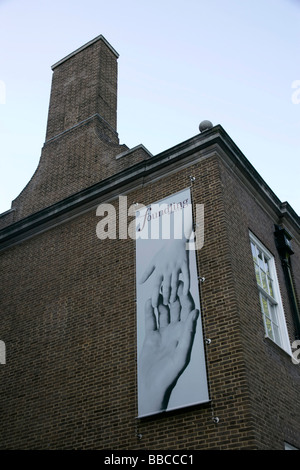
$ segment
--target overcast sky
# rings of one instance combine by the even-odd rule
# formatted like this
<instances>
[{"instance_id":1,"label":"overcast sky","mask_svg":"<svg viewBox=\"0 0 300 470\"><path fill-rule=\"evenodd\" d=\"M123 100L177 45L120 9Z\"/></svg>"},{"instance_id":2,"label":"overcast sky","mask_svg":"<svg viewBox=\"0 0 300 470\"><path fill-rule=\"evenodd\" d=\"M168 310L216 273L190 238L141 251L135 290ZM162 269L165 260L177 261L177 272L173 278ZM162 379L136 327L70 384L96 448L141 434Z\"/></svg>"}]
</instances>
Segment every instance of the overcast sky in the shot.
<instances>
[{"instance_id":1,"label":"overcast sky","mask_svg":"<svg viewBox=\"0 0 300 470\"><path fill-rule=\"evenodd\" d=\"M0 0L0 164L0 212L6 211L31 178L38 164L45 137L53 64L97 36L102 34L119 53L118 110L118 130L120 142L132 147L141 143L154 155L198 134L199 123L206 119L222 126L280 199L289 202L296 212L300 213L300 0L79 0Z\"/></svg>"}]
</instances>

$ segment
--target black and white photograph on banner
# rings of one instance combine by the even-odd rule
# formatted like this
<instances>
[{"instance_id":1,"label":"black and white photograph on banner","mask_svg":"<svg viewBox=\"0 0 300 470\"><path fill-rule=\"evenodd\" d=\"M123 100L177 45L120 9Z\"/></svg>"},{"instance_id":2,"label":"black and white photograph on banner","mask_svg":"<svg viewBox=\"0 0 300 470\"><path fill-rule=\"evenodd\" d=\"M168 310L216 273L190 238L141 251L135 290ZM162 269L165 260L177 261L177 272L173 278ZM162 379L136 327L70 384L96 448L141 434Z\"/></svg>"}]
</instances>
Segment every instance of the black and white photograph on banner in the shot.
<instances>
[{"instance_id":1,"label":"black and white photograph on banner","mask_svg":"<svg viewBox=\"0 0 300 470\"><path fill-rule=\"evenodd\" d=\"M193 214L190 187L154 203L136 211L136 279L137 301L137 362L138 384L138 417L142 417L207 402L209 398L201 315L199 290L193 227Z\"/></svg>"}]
</instances>

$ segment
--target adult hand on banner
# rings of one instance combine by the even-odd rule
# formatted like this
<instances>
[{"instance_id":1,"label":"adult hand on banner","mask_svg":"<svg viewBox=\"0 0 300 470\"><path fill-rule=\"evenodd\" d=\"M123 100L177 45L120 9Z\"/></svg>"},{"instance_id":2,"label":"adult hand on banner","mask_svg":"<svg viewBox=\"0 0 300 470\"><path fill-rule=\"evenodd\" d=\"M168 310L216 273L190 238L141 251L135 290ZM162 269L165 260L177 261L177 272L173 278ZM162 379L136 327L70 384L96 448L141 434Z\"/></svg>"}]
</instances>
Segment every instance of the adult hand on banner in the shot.
<instances>
[{"instance_id":1,"label":"adult hand on banner","mask_svg":"<svg viewBox=\"0 0 300 470\"><path fill-rule=\"evenodd\" d=\"M186 248L187 239L167 240L163 247L160 249L146 269L141 277L140 282L142 284L154 273L155 278L154 281L152 293L152 305L154 308L158 306L159 297L161 288L162 288L163 303L166 305L175 301L177 294L180 273L182 273L184 288L184 294L187 295L189 291L190 285L189 256L189 252Z\"/></svg>"},{"instance_id":2,"label":"adult hand on banner","mask_svg":"<svg viewBox=\"0 0 300 470\"><path fill-rule=\"evenodd\" d=\"M169 306L163 305L161 296L159 297L158 312L158 317L157 319L150 299L146 302L145 309L145 337L143 346L139 360L139 412L140 416L145 415L164 410L167 408L171 393L181 375L186 368L189 362L194 339L199 311L195 309L194 301L190 293L186 295L183 290L183 285L181 281L178 290L178 298Z\"/></svg>"}]
</instances>

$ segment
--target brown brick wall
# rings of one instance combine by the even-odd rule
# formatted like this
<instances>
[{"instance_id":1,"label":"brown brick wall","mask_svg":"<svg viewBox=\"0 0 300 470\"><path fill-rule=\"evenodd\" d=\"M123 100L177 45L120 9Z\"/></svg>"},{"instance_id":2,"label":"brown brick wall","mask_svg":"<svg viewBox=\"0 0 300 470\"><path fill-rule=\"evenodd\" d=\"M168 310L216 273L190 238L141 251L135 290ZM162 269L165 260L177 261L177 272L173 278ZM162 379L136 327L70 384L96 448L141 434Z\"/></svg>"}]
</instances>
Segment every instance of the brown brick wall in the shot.
<instances>
[{"instance_id":1,"label":"brown brick wall","mask_svg":"<svg viewBox=\"0 0 300 470\"><path fill-rule=\"evenodd\" d=\"M190 173L196 177L193 189L195 203L205 203L205 245L199 253L199 272L207 278L202 288L203 313L205 333L213 341L207 348L208 373L212 403L156 417L136 420L135 281L134 240L98 240L95 232L97 220L94 210L1 253L5 287L2 305L5 313L1 339L7 343L7 364L0 370L2 387L2 424L1 448L7 448L162 449L224 449L255 448L254 434L242 336L239 326L239 315L226 229L225 212L218 160L213 158L158 181L130 194L128 204L138 201L147 204L188 186ZM212 416L219 416L219 425L212 421Z\"/></svg>"},{"instance_id":2,"label":"brown brick wall","mask_svg":"<svg viewBox=\"0 0 300 470\"><path fill-rule=\"evenodd\" d=\"M251 399L252 415L255 421L255 431L257 446L268 449L278 449L284 441L292 441L294 445L300 447L300 434L299 423L300 401L299 395L300 377L299 366L292 364L291 357L269 340L265 338L264 328L260 311L259 300L249 243L249 228L274 256L288 330L291 344L295 338L295 331L281 262L276 248L274 235L275 227L279 220L275 213L269 208L269 213L261 207L254 195L249 193L232 172L222 166L223 197L226 210L226 217L228 240L230 245L236 295L240 318L240 329L242 336L248 387ZM299 266L299 251L298 234L292 243L296 253L292 256L293 266Z\"/></svg>"},{"instance_id":3,"label":"brown brick wall","mask_svg":"<svg viewBox=\"0 0 300 470\"><path fill-rule=\"evenodd\" d=\"M199 142L193 141L186 156L190 166L183 167L180 161L182 145L175 149L178 164L170 159L170 164L151 176L150 163L146 177L132 184L127 206L137 202L147 205L186 188L193 175L192 192L194 204L205 204L204 247L197 252L198 272L206 281L200 285L204 336L212 341L206 348L207 368L211 403L137 420L135 249L134 240L99 240L96 235L96 207L69 220L66 213L64 222L34 236L1 252L0 257L2 278L0 339L6 343L6 364L0 366L0 449L169 449L282 449L285 440L300 448L300 417L299 388L300 366L293 365L290 356L265 338L249 241L249 228L275 256L290 340L294 340L294 330L288 296L274 237L274 223L285 222L294 237L292 263L298 297L300 286L300 243L294 225L279 218L281 212L253 187L249 190L232 161L228 167L222 151L214 145L209 154L205 140L201 152L193 150ZM4 226L17 221L135 165L149 160L150 154L140 147L120 157L129 148L119 144L115 126L116 98L116 55L101 39L55 66L46 141L38 168L28 185L13 203L13 210L1 219ZM212 417L220 418L217 425Z\"/></svg>"},{"instance_id":4,"label":"brown brick wall","mask_svg":"<svg viewBox=\"0 0 300 470\"><path fill-rule=\"evenodd\" d=\"M12 206L15 210L15 221L19 220L34 212L51 205L104 179L117 171L117 163L115 156L123 151L124 147L105 141L97 135L98 119L96 118L88 123L67 133L67 134L44 145L38 168L31 180L19 196L13 202Z\"/></svg>"}]
</instances>

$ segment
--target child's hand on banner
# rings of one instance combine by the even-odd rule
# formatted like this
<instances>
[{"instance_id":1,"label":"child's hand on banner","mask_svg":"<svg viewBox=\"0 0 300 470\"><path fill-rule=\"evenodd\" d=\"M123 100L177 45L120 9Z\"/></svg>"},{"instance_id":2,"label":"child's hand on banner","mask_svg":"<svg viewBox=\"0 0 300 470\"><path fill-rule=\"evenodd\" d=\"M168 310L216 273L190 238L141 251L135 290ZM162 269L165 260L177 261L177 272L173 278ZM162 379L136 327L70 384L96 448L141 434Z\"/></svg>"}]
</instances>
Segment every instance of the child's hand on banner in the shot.
<instances>
[{"instance_id":1,"label":"child's hand on banner","mask_svg":"<svg viewBox=\"0 0 300 470\"><path fill-rule=\"evenodd\" d=\"M186 248L186 239L173 240L168 240L155 256L144 272L139 282L142 284L153 274L155 276L151 298L153 308L157 307L160 293L162 289L163 303L166 305L175 301L177 297L177 293L179 284L179 278L181 273L184 286L183 292L186 296L189 291L190 285L189 258L189 252Z\"/></svg>"}]
</instances>

